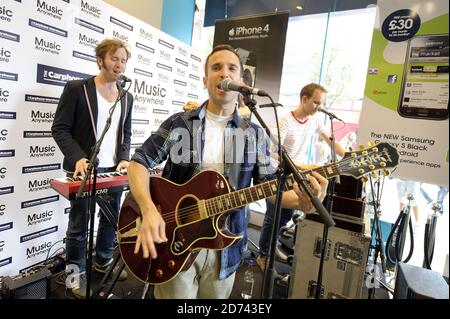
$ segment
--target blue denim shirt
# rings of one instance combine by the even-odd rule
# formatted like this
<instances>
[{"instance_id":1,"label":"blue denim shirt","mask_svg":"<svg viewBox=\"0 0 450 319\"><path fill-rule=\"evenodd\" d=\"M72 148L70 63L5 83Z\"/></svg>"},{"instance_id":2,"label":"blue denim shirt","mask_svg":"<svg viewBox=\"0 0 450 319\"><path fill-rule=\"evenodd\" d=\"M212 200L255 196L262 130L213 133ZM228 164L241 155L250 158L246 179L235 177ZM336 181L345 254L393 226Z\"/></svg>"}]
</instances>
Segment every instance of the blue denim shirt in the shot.
<instances>
[{"instance_id":1,"label":"blue denim shirt","mask_svg":"<svg viewBox=\"0 0 450 319\"><path fill-rule=\"evenodd\" d=\"M154 133L137 149L131 160L139 163L149 169L167 160L163 172L163 177L168 179L175 183L182 184L186 182L203 169L201 163L205 141L204 135L206 106L207 100L202 106L195 110L174 114L162 123L158 130ZM268 141L261 127L240 117L236 110L227 124L224 135L224 175L227 179L232 189L236 190L251 186L252 181L256 184L274 178L275 167L271 166ZM221 260L220 279L224 279L237 270L243 254L247 248L247 230L249 214L248 206L229 211L228 228L232 233L243 236L242 240L221 251Z\"/></svg>"}]
</instances>

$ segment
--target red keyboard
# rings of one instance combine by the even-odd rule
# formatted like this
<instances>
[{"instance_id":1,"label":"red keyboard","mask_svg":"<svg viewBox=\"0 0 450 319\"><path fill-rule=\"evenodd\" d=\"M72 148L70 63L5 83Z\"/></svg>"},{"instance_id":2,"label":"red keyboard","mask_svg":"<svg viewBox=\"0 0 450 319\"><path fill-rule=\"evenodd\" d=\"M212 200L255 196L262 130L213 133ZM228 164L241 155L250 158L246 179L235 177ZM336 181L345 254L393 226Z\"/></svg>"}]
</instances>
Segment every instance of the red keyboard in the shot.
<instances>
[{"instance_id":1,"label":"red keyboard","mask_svg":"<svg viewBox=\"0 0 450 319\"><path fill-rule=\"evenodd\" d=\"M118 172L111 172L109 173L105 173L97 174L96 195L105 195L121 191L126 191L129 189L128 184L128 177L126 172L122 173ZM53 179L50 183L51 187L60 194L69 200L73 200L77 199L76 195L81 185L81 178L79 177L73 178L67 177L63 178ZM93 180L91 179L87 181L80 199L90 195L90 190ZM153 169L149 171L151 175L161 175L161 169Z\"/></svg>"}]
</instances>

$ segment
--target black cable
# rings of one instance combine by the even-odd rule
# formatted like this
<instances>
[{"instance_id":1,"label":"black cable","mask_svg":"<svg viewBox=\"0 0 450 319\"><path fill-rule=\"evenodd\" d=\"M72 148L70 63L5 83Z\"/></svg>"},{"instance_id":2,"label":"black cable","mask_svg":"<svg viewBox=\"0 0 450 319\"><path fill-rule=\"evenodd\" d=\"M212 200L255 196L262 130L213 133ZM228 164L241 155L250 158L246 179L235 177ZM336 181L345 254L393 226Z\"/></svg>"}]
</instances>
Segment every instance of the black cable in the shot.
<instances>
[{"instance_id":1,"label":"black cable","mask_svg":"<svg viewBox=\"0 0 450 319\"><path fill-rule=\"evenodd\" d=\"M429 240L430 232L429 234L430 229L430 225L428 222L425 226L424 245L424 260L426 268L431 270L431 263L428 252L429 248L429 244L430 244Z\"/></svg>"},{"instance_id":2,"label":"black cable","mask_svg":"<svg viewBox=\"0 0 450 319\"><path fill-rule=\"evenodd\" d=\"M435 224L434 226L435 219L431 218L429 223L427 222L425 226L424 247L424 263L426 268L432 270L431 265L433 258L434 252L435 238L435 234L432 229L435 229ZM430 252L431 250L431 254L430 256Z\"/></svg>"},{"instance_id":3,"label":"black cable","mask_svg":"<svg viewBox=\"0 0 450 319\"><path fill-rule=\"evenodd\" d=\"M413 254L414 248L414 239L413 228L412 221L413 220L409 219L410 239L410 248L409 253L407 257L404 261L406 263L410 260Z\"/></svg>"},{"instance_id":4,"label":"black cable","mask_svg":"<svg viewBox=\"0 0 450 319\"><path fill-rule=\"evenodd\" d=\"M406 207L401 210L399 215L388 237L386 245L388 248L386 251L386 256L388 260L391 264L395 264L401 261L400 250L404 244L400 242L404 231L407 231L407 226L405 229L405 223L409 222L408 227L409 225L410 243L410 247L408 255L403 262L406 263L410 260L413 254L414 248L414 242L413 227L411 219L407 217L409 217L409 213L405 213ZM395 243L394 248L395 261L393 260L389 250L391 246L393 234L397 231Z\"/></svg>"},{"instance_id":5,"label":"black cable","mask_svg":"<svg viewBox=\"0 0 450 319\"><path fill-rule=\"evenodd\" d=\"M397 229L403 214L403 210L402 209L390 232L387 239L386 246L389 249L386 249L386 256L388 260L391 264L395 265L397 261L392 259L391 256L389 248L391 247L392 239L393 235Z\"/></svg>"}]
</instances>

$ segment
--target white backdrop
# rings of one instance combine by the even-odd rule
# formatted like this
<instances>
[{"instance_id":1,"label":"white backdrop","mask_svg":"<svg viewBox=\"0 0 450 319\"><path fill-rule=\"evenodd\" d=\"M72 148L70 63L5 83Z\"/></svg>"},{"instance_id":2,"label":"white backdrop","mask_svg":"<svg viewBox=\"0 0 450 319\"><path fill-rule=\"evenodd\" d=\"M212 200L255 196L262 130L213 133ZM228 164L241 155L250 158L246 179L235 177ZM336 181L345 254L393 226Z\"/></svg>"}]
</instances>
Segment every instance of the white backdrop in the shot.
<instances>
[{"instance_id":1,"label":"white backdrop","mask_svg":"<svg viewBox=\"0 0 450 319\"><path fill-rule=\"evenodd\" d=\"M62 247L66 229L69 202L50 188L50 180L64 176L61 166L63 157L52 137L50 130L58 101L64 85L69 80L87 77L98 73L94 51L95 46L105 38L117 38L127 42L132 55L127 65L126 75L133 80L129 91L134 95L132 152L141 143L170 115L181 110L186 101L202 102L205 95L201 81L203 65L200 55L187 45L141 21L101 1L65 0L2 0L0 7L0 276L13 275L42 261L49 255L53 255Z\"/></svg>"}]
</instances>

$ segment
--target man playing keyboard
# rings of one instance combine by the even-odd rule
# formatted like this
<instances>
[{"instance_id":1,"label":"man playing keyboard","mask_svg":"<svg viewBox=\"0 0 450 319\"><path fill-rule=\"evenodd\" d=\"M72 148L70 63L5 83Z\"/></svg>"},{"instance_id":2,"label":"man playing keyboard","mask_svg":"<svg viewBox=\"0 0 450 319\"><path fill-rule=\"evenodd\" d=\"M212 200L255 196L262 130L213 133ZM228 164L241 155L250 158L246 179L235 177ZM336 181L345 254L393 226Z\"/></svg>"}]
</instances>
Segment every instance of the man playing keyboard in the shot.
<instances>
[{"instance_id":1,"label":"man playing keyboard","mask_svg":"<svg viewBox=\"0 0 450 319\"><path fill-rule=\"evenodd\" d=\"M63 169L74 177L84 177L88 165L88 160L91 156L91 150L103 131L111 107L122 92L119 80L125 69L130 54L125 44L121 41L114 39L105 39L95 49L98 66L100 70L99 75L83 80L69 81L62 92L52 127L52 135L64 156ZM117 105L112 117L111 125L103 140L98 157L98 173L117 171L128 168L131 136L131 115L133 100L132 94L127 93ZM88 217L88 198L70 201L71 208L66 236L66 262L69 269L78 269L80 275L80 287L71 291L75 297L84 298L86 289L86 278L84 274L86 270L86 233ZM100 214L100 218L95 247L95 271L105 272L111 263L115 236L114 227L109 223L104 214ZM121 192L112 194L113 212L117 218L121 196ZM122 272L120 279L126 279L126 273Z\"/></svg>"}]
</instances>

